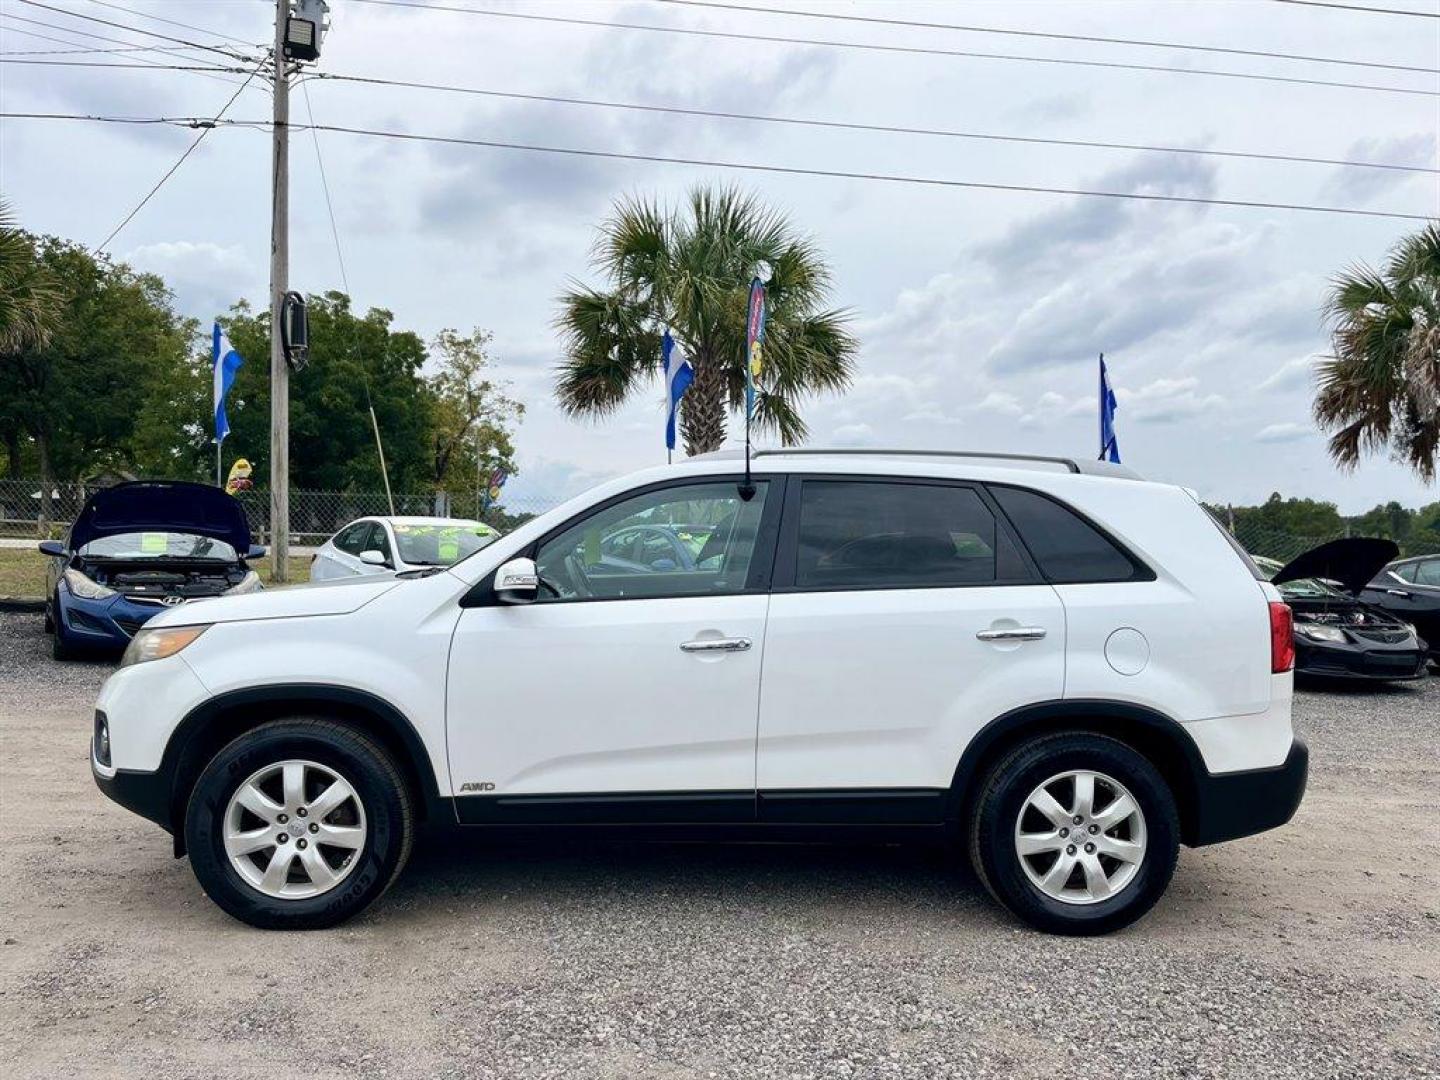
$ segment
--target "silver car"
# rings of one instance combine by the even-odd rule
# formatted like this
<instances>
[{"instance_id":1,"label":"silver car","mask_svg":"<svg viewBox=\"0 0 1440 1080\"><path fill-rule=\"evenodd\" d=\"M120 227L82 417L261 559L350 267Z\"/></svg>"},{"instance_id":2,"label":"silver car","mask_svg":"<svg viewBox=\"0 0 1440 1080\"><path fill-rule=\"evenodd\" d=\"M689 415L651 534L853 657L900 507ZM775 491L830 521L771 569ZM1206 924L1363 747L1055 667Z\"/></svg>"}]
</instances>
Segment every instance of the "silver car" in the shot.
<instances>
[{"instance_id":1,"label":"silver car","mask_svg":"<svg viewBox=\"0 0 1440 1080\"><path fill-rule=\"evenodd\" d=\"M336 580L372 575L390 575L437 566L448 566L493 542L501 536L500 532L481 522L469 519L411 516L360 518L342 528L319 548L311 560L310 580Z\"/></svg>"}]
</instances>

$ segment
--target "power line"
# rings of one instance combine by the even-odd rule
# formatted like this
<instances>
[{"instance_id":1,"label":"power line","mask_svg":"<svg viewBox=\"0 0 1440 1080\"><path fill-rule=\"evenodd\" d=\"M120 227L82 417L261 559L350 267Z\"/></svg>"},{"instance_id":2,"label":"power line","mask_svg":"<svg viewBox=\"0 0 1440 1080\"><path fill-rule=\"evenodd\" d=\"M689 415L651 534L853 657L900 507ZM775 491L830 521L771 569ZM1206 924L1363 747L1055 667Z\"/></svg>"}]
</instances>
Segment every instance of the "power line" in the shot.
<instances>
[{"instance_id":1,"label":"power line","mask_svg":"<svg viewBox=\"0 0 1440 1080\"><path fill-rule=\"evenodd\" d=\"M134 57L135 63L118 63L112 62L15 59L0 59L0 63L30 66L113 69L145 71L178 71L204 74L211 73L244 73L244 69L191 65L163 64ZM235 85L239 80L213 76L221 81ZM23 31L10 31L18 34ZM2 58L8 54L0 54Z\"/></svg>"},{"instance_id":2,"label":"power line","mask_svg":"<svg viewBox=\"0 0 1440 1080\"><path fill-rule=\"evenodd\" d=\"M308 89L308 81L302 81L301 85L321 181L341 278L347 296L351 295L329 185L314 119L312 104Z\"/></svg>"},{"instance_id":3,"label":"power line","mask_svg":"<svg viewBox=\"0 0 1440 1080\"><path fill-rule=\"evenodd\" d=\"M263 47L243 38L214 30L144 12L104 0L87 0L92 4L154 21L209 35L219 39L232 41L253 48Z\"/></svg>"},{"instance_id":4,"label":"power line","mask_svg":"<svg viewBox=\"0 0 1440 1080\"><path fill-rule=\"evenodd\" d=\"M140 51L148 51L147 47L137 46L128 47L100 48L83 47L61 50L50 49L46 50L10 50L0 51L0 57L7 56L54 56L88 54L92 55L128 53ZM7 28L10 32L23 34L25 32Z\"/></svg>"},{"instance_id":5,"label":"power line","mask_svg":"<svg viewBox=\"0 0 1440 1080\"><path fill-rule=\"evenodd\" d=\"M153 197L218 124L224 115L254 78L266 64L267 60L262 60L250 73L241 85L216 114L208 126L202 126L200 132L182 154L140 201L120 222L91 253L97 255L103 251Z\"/></svg>"},{"instance_id":6,"label":"power line","mask_svg":"<svg viewBox=\"0 0 1440 1080\"><path fill-rule=\"evenodd\" d=\"M125 64L31 60L7 60L3 62L44 66L129 68L139 70L188 70L198 72L236 72L243 73L245 69L169 65L140 56L133 56L134 63ZM106 37L30 19L7 12L0 12L0 18L14 20L18 19L30 24L58 29L62 32L102 41L126 44L123 39ZM4 25L5 32L65 45L81 45L85 43L69 38L61 38ZM163 49L153 46L132 46L135 51L151 52L169 57L193 61L197 58L187 53ZM240 80L208 73L205 77L236 86Z\"/></svg>"},{"instance_id":7,"label":"power line","mask_svg":"<svg viewBox=\"0 0 1440 1080\"><path fill-rule=\"evenodd\" d=\"M1044 186L824 169L634 153L419 134L335 125L318 124L310 125L291 125L291 131L306 127L313 130L414 142L460 145L567 156L817 177L848 179L919 186L1090 197L1160 203L1200 205L1292 211L1428 222L1434 219L1428 215L1309 204ZM17 118L144 123L160 122L155 118L98 117L75 114L25 114L0 112L0 118ZM177 124L207 124L265 129L269 122L220 120L201 118L166 118L166 122Z\"/></svg>"},{"instance_id":8,"label":"power line","mask_svg":"<svg viewBox=\"0 0 1440 1080\"><path fill-rule=\"evenodd\" d=\"M143 45L131 39L124 39L19 15L6 11L0 13L3 18L87 39L132 47L157 54L189 60L197 59L188 52L155 45ZM228 58L249 63L254 61L255 57L240 57L221 52ZM56 38L44 38L51 41L74 45L85 44L81 42ZM11 28L12 33L29 33L29 36L43 37L39 34Z\"/></svg>"},{"instance_id":9,"label":"power line","mask_svg":"<svg viewBox=\"0 0 1440 1080\"><path fill-rule=\"evenodd\" d=\"M1276 2L1285 3L1301 6L1318 7L1372 14L1380 14L1406 16L1436 19L1440 19L1440 13L1434 13L1403 9L1380 8L1332 2L1323 2L1323 0L1276 0Z\"/></svg>"},{"instance_id":10,"label":"power line","mask_svg":"<svg viewBox=\"0 0 1440 1080\"><path fill-rule=\"evenodd\" d=\"M1332 57L1132 38L1123 38L902 19L718 2L714 0L651 0L651 2L685 7L779 15L858 23L1067 41L1182 50L1272 59L1278 59L1431 74L1437 70L1432 68Z\"/></svg>"},{"instance_id":11,"label":"power line","mask_svg":"<svg viewBox=\"0 0 1440 1080\"><path fill-rule=\"evenodd\" d=\"M17 2L36 8L53 12L72 18L120 29L133 33L149 37L159 38L172 43L194 49L218 53L233 59L252 61L255 57L242 55L220 47L176 38L172 35L160 33L114 21L80 13L36 0L17 0Z\"/></svg>"},{"instance_id":12,"label":"power line","mask_svg":"<svg viewBox=\"0 0 1440 1080\"><path fill-rule=\"evenodd\" d=\"M1423 166L1347 160L1309 156L1069 139L1034 137L945 129L824 120L562 96L500 91L491 89L350 75L318 71L306 77L340 82L450 92L497 98L654 113L855 131L941 137L1026 144L1181 154L1431 173L1440 170Z\"/></svg>"},{"instance_id":13,"label":"power line","mask_svg":"<svg viewBox=\"0 0 1440 1080\"><path fill-rule=\"evenodd\" d=\"M895 54L955 57L1122 70L1194 75L1433 97L1440 97L1440 91L1211 69L1189 68L1107 61L1056 58L914 46L906 46L701 29L540 14L533 12L498 11L408 0L353 0L357 3L430 11L444 11L470 15L607 29L623 29L716 39L725 39L779 44L806 45Z\"/></svg>"}]
</instances>

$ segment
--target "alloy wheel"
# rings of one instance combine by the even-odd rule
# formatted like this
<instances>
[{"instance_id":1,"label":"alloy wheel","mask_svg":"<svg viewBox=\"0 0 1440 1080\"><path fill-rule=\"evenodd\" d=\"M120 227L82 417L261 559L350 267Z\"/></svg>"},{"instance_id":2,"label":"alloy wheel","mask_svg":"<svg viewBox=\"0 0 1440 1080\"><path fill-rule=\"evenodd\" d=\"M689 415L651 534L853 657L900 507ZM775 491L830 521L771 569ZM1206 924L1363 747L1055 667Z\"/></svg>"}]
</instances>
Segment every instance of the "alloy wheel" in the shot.
<instances>
[{"instance_id":1,"label":"alloy wheel","mask_svg":"<svg viewBox=\"0 0 1440 1080\"><path fill-rule=\"evenodd\" d=\"M224 846L232 867L247 883L268 897L289 900L309 899L334 889L351 873L366 842L367 826L364 808L352 784L332 768L312 761L290 759L270 764L251 775L231 795L223 820Z\"/></svg>"},{"instance_id":2,"label":"alloy wheel","mask_svg":"<svg viewBox=\"0 0 1440 1080\"><path fill-rule=\"evenodd\" d=\"M1057 774L1037 786L1027 797L1016 820L1014 838L1016 853L1029 881L1046 896L1066 904L1094 904L1114 897L1134 881L1146 852L1146 823L1138 802L1120 782L1101 772L1073 770Z\"/></svg>"}]
</instances>

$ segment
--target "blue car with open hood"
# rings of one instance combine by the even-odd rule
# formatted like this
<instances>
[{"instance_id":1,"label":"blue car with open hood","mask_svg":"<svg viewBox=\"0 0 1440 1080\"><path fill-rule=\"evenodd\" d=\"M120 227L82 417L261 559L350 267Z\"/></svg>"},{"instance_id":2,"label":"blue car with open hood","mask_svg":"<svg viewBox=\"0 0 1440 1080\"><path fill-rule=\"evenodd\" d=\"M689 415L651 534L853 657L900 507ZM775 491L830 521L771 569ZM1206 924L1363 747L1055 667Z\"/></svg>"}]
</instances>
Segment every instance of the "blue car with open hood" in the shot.
<instances>
[{"instance_id":1,"label":"blue car with open hood","mask_svg":"<svg viewBox=\"0 0 1440 1080\"><path fill-rule=\"evenodd\" d=\"M182 481L135 481L100 490L87 500L64 542L48 541L39 544L41 553L52 557L47 578L46 630L53 634L53 654L59 660L84 652L122 650L140 627L161 610L209 597L258 591L263 585L247 562L264 556L265 548L252 545L248 521L240 502L217 487Z\"/></svg>"}]
</instances>

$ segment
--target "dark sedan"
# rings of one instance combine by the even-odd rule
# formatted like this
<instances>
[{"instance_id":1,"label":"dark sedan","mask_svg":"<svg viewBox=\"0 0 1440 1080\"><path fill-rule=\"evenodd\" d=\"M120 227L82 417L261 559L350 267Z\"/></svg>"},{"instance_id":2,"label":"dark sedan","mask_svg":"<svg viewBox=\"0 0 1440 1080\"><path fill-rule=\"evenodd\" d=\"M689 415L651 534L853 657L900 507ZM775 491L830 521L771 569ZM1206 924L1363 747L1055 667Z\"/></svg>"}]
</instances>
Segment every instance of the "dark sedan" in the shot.
<instances>
[{"instance_id":1,"label":"dark sedan","mask_svg":"<svg viewBox=\"0 0 1440 1080\"><path fill-rule=\"evenodd\" d=\"M1410 623L1358 598L1361 591L1399 550L1391 541L1371 538L1353 538L1333 541L1310 550L1281 567L1272 560L1256 559L1256 564L1269 576L1293 610L1297 675L1363 679L1397 680L1418 678L1425 675L1427 646Z\"/></svg>"},{"instance_id":2,"label":"dark sedan","mask_svg":"<svg viewBox=\"0 0 1440 1080\"><path fill-rule=\"evenodd\" d=\"M1432 554L1391 562L1375 577L1359 595L1362 600L1414 625L1422 638L1428 643L1432 662L1440 664L1440 554Z\"/></svg>"},{"instance_id":3,"label":"dark sedan","mask_svg":"<svg viewBox=\"0 0 1440 1080\"><path fill-rule=\"evenodd\" d=\"M161 610L201 598L259 590L262 582L246 562L264 555L266 549L252 545L248 521L238 501L217 487L178 481L136 481L98 491L90 497L72 525L66 542L41 542L40 552L51 557L45 618L56 659L66 659L86 650L122 650L142 625Z\"/></svg>"}]
</instances>

